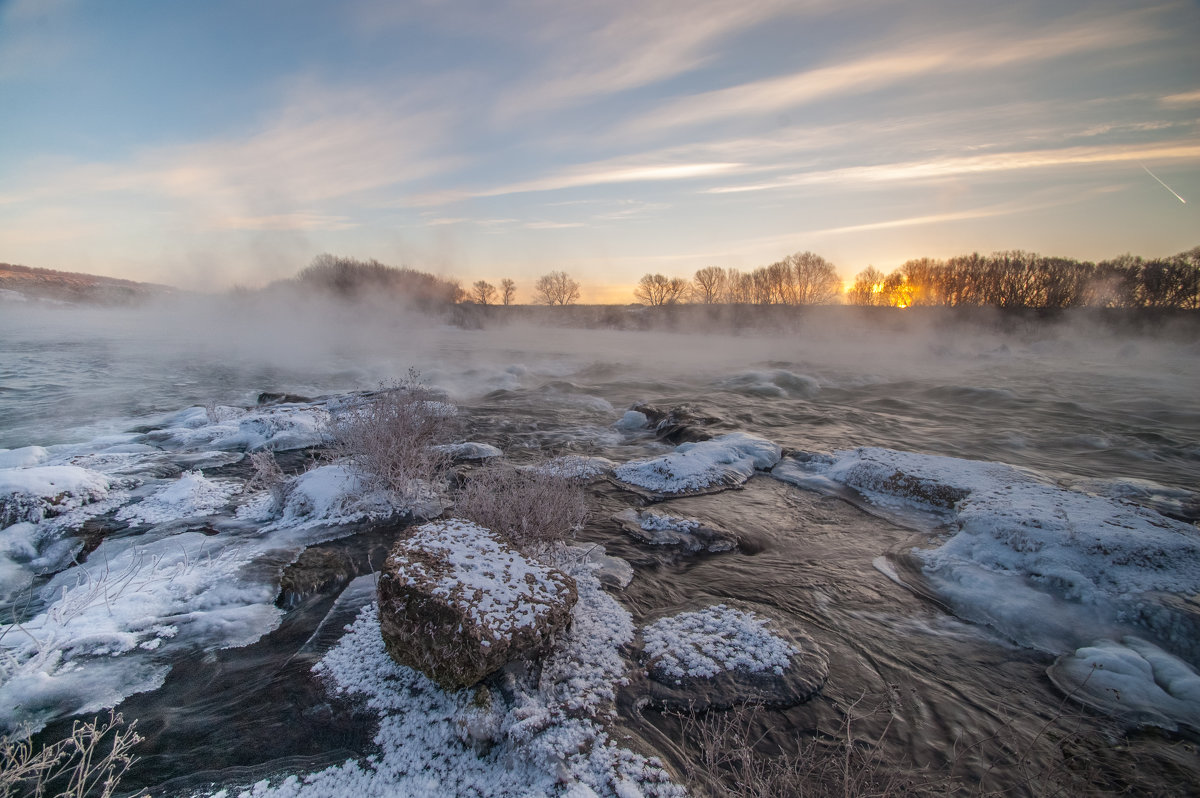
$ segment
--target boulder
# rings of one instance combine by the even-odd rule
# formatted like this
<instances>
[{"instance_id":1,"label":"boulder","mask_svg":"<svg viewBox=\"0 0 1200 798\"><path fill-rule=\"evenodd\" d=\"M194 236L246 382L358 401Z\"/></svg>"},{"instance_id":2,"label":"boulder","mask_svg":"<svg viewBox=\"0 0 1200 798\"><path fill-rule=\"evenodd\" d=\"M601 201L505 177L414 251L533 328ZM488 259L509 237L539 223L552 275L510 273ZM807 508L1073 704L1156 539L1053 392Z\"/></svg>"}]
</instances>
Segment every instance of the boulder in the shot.
<instances>
[{"instance_id":1,"label":"boulder","mask_svg":"<svg viewBox=\"0 0 1200 798\"><path fill-rule=\"evenodd\" d=\"M563 572L524 557L498 535L469 521L454 519L424 524L392 548L379 578L378 593L381 631L387 651L396 662L421 671L447 690L472 686L510 662L534 659L550 650L556 635L568 626L577 596L575 581Z\"/></svg>"}]
</instances>

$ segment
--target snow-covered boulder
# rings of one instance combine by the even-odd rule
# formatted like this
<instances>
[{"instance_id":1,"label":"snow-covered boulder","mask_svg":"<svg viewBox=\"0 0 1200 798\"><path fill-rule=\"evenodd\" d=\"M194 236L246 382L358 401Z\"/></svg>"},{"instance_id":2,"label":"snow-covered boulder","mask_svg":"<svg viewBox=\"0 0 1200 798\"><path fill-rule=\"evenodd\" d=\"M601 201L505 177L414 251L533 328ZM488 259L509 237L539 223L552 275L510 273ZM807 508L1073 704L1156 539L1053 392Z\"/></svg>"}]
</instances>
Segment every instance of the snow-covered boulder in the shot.
<instances>
[{"instance_id":1,"label":"snow-covered boulder","mask_svg":"<svg viewBox=\"0 0 1200 798\"><path fill-rule=\"evenodd\" d=\"M576 582L565 573L528 559L492 532L468 521L452 520L424 524L394 546L384 565L378 584L381 630L388 652L397 662L423 672L448 690L470 686L512 661L536 658L550 649L555 637L567 627L577 596Z\"/></svg>"},{"instance_id":2,"label":"snow-covered boulder","mask_svg":"<svg viewBox=\"0 0 1200 798\"><path fill-rule=\"evenodd\" d=\"M668 454L625 463L614 470L614 476L619 482L653 498L711 493L742 485L758 470L767 470L779 461L782 452L779 445L763 438L743 433L730 433L708 440L681 444Z\"/></svg>"},{"instance_id":3,"label":"snow-covered boulder","mask_svg":"<svg viewBox=\"0 0 1200 798\"><path fill-rule=\"evenodd\" d=\"M742 704L759 704L778 707L792 706L804 702L821 689L828 677L828 657L818 644L798 629L784 629L781 625L754 612L721 604L662 618L642 629L642 659L649 677L648 700L653 705L698 711L728 708Z\"/></svg>"},{"instance_id":4,"label":"snow-covered boulder","mask_svg":"<svg viewBox=\"0 0 1200 798\"><path fill-rule=\"evenodd\" d=\"M76 466L64 465L6 469L0 470L0 528L23 521L36 523L106 498L111 486L110 479L97 472Z\"/></svg>"},{"instance_id":5,"label":"snow-covered boulder","mask_svg":"<svg viewBox=\"0 0 1200 798\"><path fill-rule=\"evenodd\" d=\"M497 447L484 443L469 441L452 444L446 444L433 447L434 449L443 453L454 461L480 461L502 457L504 453Z\"/></svg>"},{"instance_id":6,"label":"snow-covered boulder","mask_svg":"<svg viewBox=\"0 0 1200 798\"><path fill-rule=\"evenodd\" d=\"M547 460L530 468L536 474L577 482L588 482L601 478L611 471L617 465L613 461L603 457L579 455L564 455Z\"/></svg>"},{"instance_id":7,"label":"snow-covered boulder","mask_svg":"<svg viewBox=\"0 0 1200 798\"><path fill-rule=\"evenodd\" d=\"M650 510L640 510L629 508L613 515L613 519L634 538L644 543L654 545L677 546L690 553L699 551L718 552L730 551L738 547L738 538L736 534L694 519L674 516Z\"/></svg>"}]
</instances>

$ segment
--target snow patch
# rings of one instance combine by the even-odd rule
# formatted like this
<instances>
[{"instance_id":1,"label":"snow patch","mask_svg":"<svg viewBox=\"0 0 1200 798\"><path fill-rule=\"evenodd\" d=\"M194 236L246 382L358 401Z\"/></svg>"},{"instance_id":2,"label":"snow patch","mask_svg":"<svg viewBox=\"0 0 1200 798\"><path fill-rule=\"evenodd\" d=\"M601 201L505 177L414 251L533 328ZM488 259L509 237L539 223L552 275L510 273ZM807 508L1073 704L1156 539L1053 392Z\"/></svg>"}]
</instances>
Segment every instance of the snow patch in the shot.
<instances>
[{"instance_id":1,"label":"snow patch","mask_svg":"<svg viewBox=\"0 0 1200 798\"><path fill-rule=\"evenodd\" d=\"M707 491L740 485L752 476L756 470L769 469L779 461L781 454L780 446L768 440L744 433L730 433L710 440L684 443L668 454L646 459L632 461L616 468L613 475L620 481L662 495L674 495Z\"/></svg>"},{"instance_id":2,"label":"snow patch","mask_svg":"<svg viewBox=\"0 0 1200 798\"><path fill-rule=\"evenodd\" d=\"M215 481L207 479L201 471L185 471L177 480L161 488L142 502L124 506L117 514L116 518L138 524L157 524L179 519L215 514L227 504L241 486L231 481Z\"/></svg>"},{"instance_id":3,"label":"snow patch","mask_svg":"<svg viewBox=\"0 0 1200 798\"><path fill-rule=\"evenodd\" d=\"M788 668L791 658L800 652L784 639L772 633L767 627L770 621L751 612L718 604L698 611L681 613L661 619L643 629L644 653L649 668L659 674L681 680L685 677L711 678L725 671L761 672L766 670L778 675Z\"/></svg>"}]
</instances>

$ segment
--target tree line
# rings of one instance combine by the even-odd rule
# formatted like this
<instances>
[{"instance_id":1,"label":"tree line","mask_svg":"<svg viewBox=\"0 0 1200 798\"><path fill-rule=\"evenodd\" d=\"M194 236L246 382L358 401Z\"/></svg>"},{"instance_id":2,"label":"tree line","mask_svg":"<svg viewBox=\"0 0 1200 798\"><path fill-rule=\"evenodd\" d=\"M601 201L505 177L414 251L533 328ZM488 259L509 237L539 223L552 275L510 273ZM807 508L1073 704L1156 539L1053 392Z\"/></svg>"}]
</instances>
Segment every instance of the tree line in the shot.
<instances>
[{"instance_id":1,"label":"tree line","mask_svg":"<svg viewBox=\"0 0 1200 798\"><path fill-rule=\"evenodd\" d=\"M1099 307L1157 309L1200 309L1200 246L1186 252L1164 258L1146 259L1129 254L1096 263L1019 251L1004 251L985 256L975 253L944 259L912 259L887 275L871 267L859 273L846 294L848 304L867 306L989 306L1005 308L1042 308Z\"/></svg>"},{"instance_id":2,"label":"tree line","mask_svg":"<svg viewBox=\"0 0 1200 798\"><path fill-rule=\"evenodd\" d=\"M788 256L777 262L744 273L737 269L712 266L699 269L692 278L668 277L661 274L647 274L640 279L634 290L634 298L643 304L654 306L682 303L715 304L799 305L826 304L834 302L842 292L842 281L833 265L819 255L807 251Z\"/></svg>"}]
</instances>

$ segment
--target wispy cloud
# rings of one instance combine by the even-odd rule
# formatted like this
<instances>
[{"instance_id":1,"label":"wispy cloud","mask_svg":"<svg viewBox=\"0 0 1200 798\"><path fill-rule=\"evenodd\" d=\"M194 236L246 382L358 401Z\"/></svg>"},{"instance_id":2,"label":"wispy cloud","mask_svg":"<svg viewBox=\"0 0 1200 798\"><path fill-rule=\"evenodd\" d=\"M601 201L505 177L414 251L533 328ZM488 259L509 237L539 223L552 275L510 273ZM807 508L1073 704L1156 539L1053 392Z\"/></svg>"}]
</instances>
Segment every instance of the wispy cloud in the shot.
<instances>
[{"instance_id":1,"label":"wispy cloud","mask_svg":"<svg viewBox=\"0 0 1200 798\"><path fill-rule=\"evenodd\" d=\"M861 94L923 76L985 70L1016 64L1026 65L1091 51L1108 51L1146 41L1163 34L1145 23L1144 14L1124 14L1119 16L1061 23L1039 35L1000 30L943 36L905 45L888 52L843 60L794 74L752 82L685 97L629 123L625 128L632 132L651 132L739 117L777 113L829 98Z\"/></svg>"},{"instance_id":2,"label":"wispy cloud","mask_svg":"<svg viewBox=\"0 0 1200 798\"><path fill-rule=\"evenodd\" d=\"M291 230L302 231L324 230L333 231L352 229L361 225L347 217L303 212L253 216L230 216L213 220L213 227L217 229L273 231Z\"/></svg>"},{"instance_id":3,"label":"wispy cloud","mask_svg":"<svg viewBox=\"0 0 1200 798\"><path fill-rule=\"evenodd\" d=\"M1183 105L1200 104L1200 90L1174 94L1162 97L1160 101L1165 104L1170 105Z\"/></svg>"},{"instance_id":4,"label":"wispy cloud","mask_svg":"<svg viewBox=\"0 0 1200 798\"><path fill-rule=\"evenodd\" d=\"M706 188L705 193L717 194L750 192L817 184L883 183L943 179L969 174L1051 168L1055 167L1191 159L1200 158L1200 144L1186 141L1139 147L1080 147L953 157L817 171L792 175L781 179L750 184Z\"/></svg>"}]
</instances>

